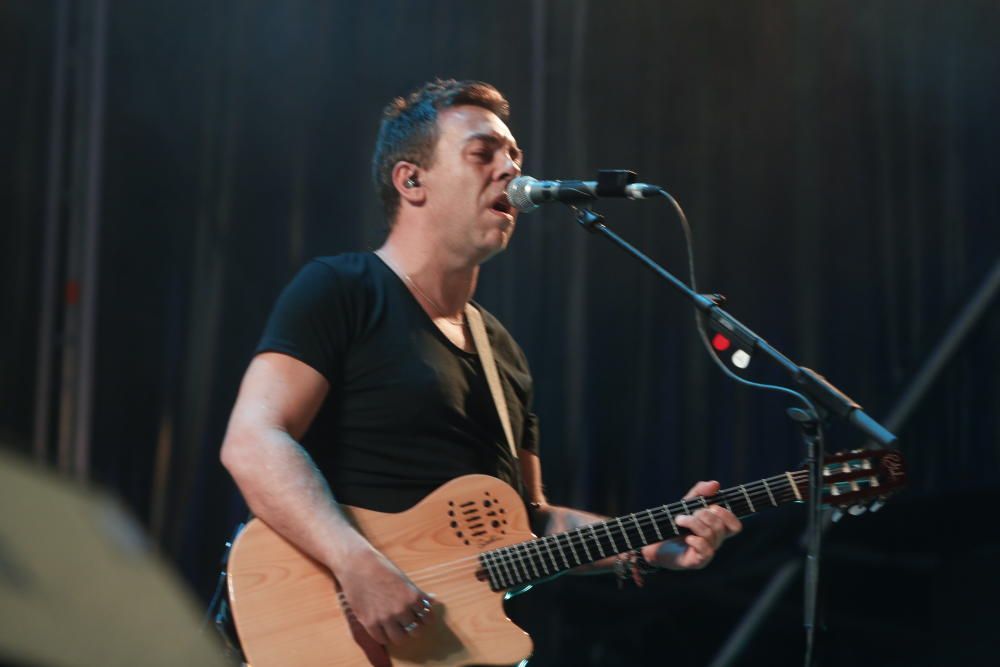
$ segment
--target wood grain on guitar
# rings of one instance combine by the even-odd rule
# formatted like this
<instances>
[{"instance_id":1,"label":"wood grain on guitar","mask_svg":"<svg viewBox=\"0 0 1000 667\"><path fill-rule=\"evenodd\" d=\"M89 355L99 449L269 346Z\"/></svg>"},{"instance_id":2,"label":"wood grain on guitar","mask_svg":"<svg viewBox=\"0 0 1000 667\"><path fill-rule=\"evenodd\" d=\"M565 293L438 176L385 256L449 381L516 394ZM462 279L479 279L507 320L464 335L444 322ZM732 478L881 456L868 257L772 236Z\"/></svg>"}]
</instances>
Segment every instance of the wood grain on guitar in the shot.
<instances>
[{"instance_id":1,"label":"wood grain on guitar","mask_svg":"<svg viewBox=\"0 0 1000 667\"><path fill-rule=\"evenodd\" d=\"M512 665L531 655L532 639L505 616L502 603L507 589L554 575L613 554L685 533L675 525L675 516L718 503L741 517L807 497L807 472L798 470L721 491L713 497L689 499L616 518L557 535L537 538L530 531L526 509L514 489L495 478L483 475L463 476L442 486L409 510L395 515L345 507L358 529L421 588L436 597L433 619L420 634L400 646L386 648L372 640L352 617L349 604L330 571L296 549L259 519L253 519L235 540L228 562L228 586L235 622L246 657L252 667L318 667ZM881 500L905 483L905 469L898 451L845 452L827 457L824 473L824 500L831 505L843 508Z\"/></svg>"}]
</instances>

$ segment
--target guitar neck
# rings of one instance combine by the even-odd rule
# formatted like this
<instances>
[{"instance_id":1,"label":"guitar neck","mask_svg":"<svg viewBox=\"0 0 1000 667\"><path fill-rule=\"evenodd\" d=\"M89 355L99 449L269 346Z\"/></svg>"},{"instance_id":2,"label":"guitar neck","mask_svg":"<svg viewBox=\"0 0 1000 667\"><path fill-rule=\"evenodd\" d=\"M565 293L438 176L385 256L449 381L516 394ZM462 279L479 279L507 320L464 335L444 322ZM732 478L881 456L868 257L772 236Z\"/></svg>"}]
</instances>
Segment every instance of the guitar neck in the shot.
<instances>
[{"instance_id":1,"label":"guitar neck","mask_svg":"<svg viewBox=\"0 0 1000 667\"><path fill-rule=\"evenodd\" d=\"M652 543L689 533L676 524L675 517L714 505L725 507L739 517L749 516L768 508L802 500L808 482L806 471L800 470L725 489L713 496L689 499L587 525L580 528L515 544L481 553L479 558L492 589L498 591L526 584L560 574L576 567Z\"/></svg>"}]
</instances>

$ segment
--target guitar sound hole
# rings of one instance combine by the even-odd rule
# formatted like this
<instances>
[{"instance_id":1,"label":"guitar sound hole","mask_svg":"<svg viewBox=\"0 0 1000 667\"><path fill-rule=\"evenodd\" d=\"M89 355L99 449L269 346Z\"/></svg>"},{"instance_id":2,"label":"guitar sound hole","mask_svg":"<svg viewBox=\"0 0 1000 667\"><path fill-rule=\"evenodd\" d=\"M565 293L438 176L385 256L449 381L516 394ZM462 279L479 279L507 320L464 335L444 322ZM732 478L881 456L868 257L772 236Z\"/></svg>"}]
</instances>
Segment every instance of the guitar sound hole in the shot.
<instances>
[{"instance_id":1,"label":"guitar sound hole","mask_svg":"<svg viewBox=\"0 0 1000 667\"><path fill-rule=\"evenodd\" d=\"M507 512L500 506L502 501L484 491L484 495L475 500L456 500L448 501L448 522L456 538L466 545L482 547L492 543L501 535L506 535L505 527L508 522L504 516Z\"/></svg>"}]
</instances>

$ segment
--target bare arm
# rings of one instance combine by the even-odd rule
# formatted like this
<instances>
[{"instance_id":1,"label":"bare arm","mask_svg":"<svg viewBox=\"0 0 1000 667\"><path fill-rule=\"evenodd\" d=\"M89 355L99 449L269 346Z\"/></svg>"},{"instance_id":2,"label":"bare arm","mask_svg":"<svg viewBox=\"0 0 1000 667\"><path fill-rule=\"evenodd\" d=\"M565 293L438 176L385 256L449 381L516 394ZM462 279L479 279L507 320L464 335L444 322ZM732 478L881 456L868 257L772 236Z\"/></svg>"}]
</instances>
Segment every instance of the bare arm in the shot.
<instances>
[{"instance_id":1,"label":"bare arm","mask_svg":"<svg viewBox=\"0 0 1000 667\"><path fill-rule=\"evenodd\" d=\"M718 506L712 506L706 509L699 509L692 514L677 517L676 524L691 531L690 535L647 545L642 548L643 557L651 564L668 569L700 569L708 564L723 541L741 530L742 524L730 511ZM531 501L537 504L545 526L544 534L549 535L563 532L606 519L598 515L570 508L550 504L545 498L541 480L541 469L539 457L533 453L522 451L520 458L522 476ZM613 556L573 569L574 573L589 574L609 571L618 557ZM694 485L685 498L714 495L719 489L719 483L702 481Z\"/></svg>"},{"instance_id":2,"label":"bare arm","mask_svg":"<svg viewBox=\"0 0 1000 667\"><path fill-rule=\"evenodd\" d=\"M261 353L252 361L244 377L222 447L221 460L238 485L251 510L270 527L335 573L360 622L376 641L397 643L407 637L402 627L421 620L420 608L426 596L351 526L334 499L328 485L298 441L314 419L330 388L325 378L313 368L289 356L277 353Z\"/></svg>"},{"instance_id":3,"label":"bare arm","mask_svg":"<svg viewBox=\"0 0 1000 667\"><path fill-rule=\"evenodd\" d=\"M363 549L366 541L351 528L333 500L328 485L298 442L315 416L329 388L324 377L310 367L288 356L275 353L264 353L254 359L246 372L231 416L221 452L221 460L235 480L251 510L271 527L318 561L333 569L348 556L352 549Z\"/></svg>"}]
</instances>

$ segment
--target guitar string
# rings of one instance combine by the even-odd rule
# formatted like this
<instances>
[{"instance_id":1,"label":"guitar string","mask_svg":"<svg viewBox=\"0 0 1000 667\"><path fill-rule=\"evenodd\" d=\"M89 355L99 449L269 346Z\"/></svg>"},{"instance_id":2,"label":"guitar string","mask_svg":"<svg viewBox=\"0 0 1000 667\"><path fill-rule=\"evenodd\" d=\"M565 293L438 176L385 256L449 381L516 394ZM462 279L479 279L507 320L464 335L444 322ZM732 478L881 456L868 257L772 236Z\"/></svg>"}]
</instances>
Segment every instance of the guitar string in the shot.
<instances>
[{"instance_id":1,"label":"guitar string","mask_svg":"<svg viewBox=\"0 0 1000 667\"><path fill-rule=\"evenodd\" d=\"M552 576L547 567L550 561L554 566L555 574L585 563L575 556L576 565L569 565L565 552L560 552L565 564L560 565L550 547L546 544L546 549L549 553L549 559L546 560L541 548L537 546L535 555L526 550L519 554L512 552L513 548L522 547L533 540L493 549L494 557L488 564L492 569L487 568L488 573L505 588L517 584L525 583L543 578L543 576L533 576L525 563L533 564L536 557L540 559L539 563L545 571L545 576ZM791 486L788 485L781 489L776 489L779 495L768 494L767 499L756 489L753 495L761 505L765 506L768 500L774 500L776 504L783 504L798 498ZM428 572L425 580L432 581L439 577ZM563 544L581 545L583 541L574 541L566 540ZM461 559L443 565L450 567L459 564ZM794 474L794 478L801 482L804 475ZM548 536L539 540L551 540L556 536ZM736 500L741 503L746 499L735 496ZM713 498L713 504L719 504L717 498ZM569 532L561 534L569 537ZM479 558L477 554L469 558ZM720 492L719 497L723 496L725 492ZM780 498L781 503L776 502ZM643 522L648 526L649 522ZM506 583L510 578L510 584ZM591 558L588 562L595 560ZM662 507L659 511L662 514Z\"/></svg>"},{"instance_id":2,"label":"guitar string","mask_svg":"<svg viewBox=\"0 0 1000 667\"><path fill-rule=\"evenodd\" d=\"M553 535L541 538L544 542L536 543L533 554L531 547L521 543L497 549L492 557L482 564L504 586L509 579L511 584L528 582L563 572L578 566L599 560L605 556L581 559L578 553L588 554L587 545L596 552L600 551L598 544L616 543L606 526L603 531L597 527L588 537L585 530L572 533L564 533L558 541ZM623 551L626 545L631 546L625 536L626 529L618 528L611 531L618 534L617 547L608 549L609 555ZM795 499L794 492L778 493L774 499L781 504ZM638 542L655 543L659 538L642 539L632 528L629 520L627 530ZM648 530L654 521L643 520L636 523ZM661 522L666 514L664 510L652 510ZM762 507L766 500L761 493L755 497ZM675 533L665 539L676 538ZM541 569L537 576L531 575ZM554 544L557 550L550 548Z\"/></svg>"},{"instance_id":3,"label":"guitar string","mask_svg":"<svg viewBox=\"0 0 1000 667\"><path fill-rule=\"evenodd\" d=\"M434 570L445 568L453 569L466 560L479 560L482 555L490 552L494 556L485 564L488 574L495 575L490 579L500 583L504 588L509 587L506 581L510 579L512 585L525 583L552 575L547 564L552 563L556 574L598 559L591 558L583 563L573 551L576 565L571 565L561 546L573 547L588 544L595 547L598 542L587 539L580 529L558 534L563 540L557 540L555 535L537 538L473 555L413 572L414 577L424 572L426 581L433 581L441 576L433 574ZM775 504L782 504L798 499L797 488L788 483L788 475L782 474L740 487L722 490L714 496L705 498L713 504L721 504L730 500L741 505L745 504L748 510L755 500L763 507L773 500ZM646 515L655 512L662 518L671 507L681 515L684 508L682 501L655 509L641 511L635 514ZM803 483L809 478L806 470L789 473L796 482ZM538 572L536 567L531 570L526 565L541 565L546 575L531 576L532 571ZM769 488L764 481L781 480L781 487L776 486L769 495ZM554 542L564 562L560 565L549 542ZM641 525L647 527L656 524L656 520L648 520L644 515ZM608 536L607 525L616 518L593 526L605 525L605 532ZM550 558L546 559L539 544L543 545ZM529 550L529 544L535 544L535 554ZM624 538L624 533L619 532L620 537ZM750 503L744 502L750 497ZM776 490L779 496L774 496ZM776 502L780 496L781 502ZM619 530L625 530L623 525Z\"/></svg>"},{"instance_id":4,"label":"guitar string","mask_svg":"<svg viewBox=\"0 0 1000 667\"><path fill-rule=\"evenodd\" d=\"M479 555L455 560L448 564L450 567L448 571L430 576L419 577L414 581L422 588L428 589L428 593L434 593L432 588L434 584L458 577L467 577L481 569L478 562L474 562ZM469 579L468 583L462 584L448 592L447 598L441 601L445 603L456 604L482 597L483 591L483 586L488 585L492 591L492 577L489 582ZM494 592L501 594L515 585L522 585L538 579L534 578L521 579L520 571L515 567L510 569L518 576L508 584L504 583L507 577L499 578L501 589ZM783 504L797 497L790 484L785 485L783 489L777 489L778 493L774 498ZM763 502L763 497L757 489L756 497ZM521 566L525 573L530 573L522 562ZM793 478L799 478L798 475L793 474ZM417 576L416 570L412 575ZM749 487L758 485L745 485Z\"/></svg>"},{"instance_id":5,"label":"guitar string","mask_svg":"<svg viewBox=\"0 0 1000 667\"><path fill-rule=\"evenodd\" d=\"M446 599L442 599L443 603L457 604L480 597L483 593L483 586L488 584L486 581L470 581L450 590ZM431 578L422 578L415 582L422 588L435 581L441 582L447 579L463 576L467 577L479 568L467 567L465 572L455 569L447 573L437 575ZM502 594L507 589L515 585L522 585L537 579L530 579L526 580L518 580L496 592ZM783 497L784 503L797 496L789 489L789 494ZM427 592L434 593L433 589Z\"/></svg>"},{"instance_id":6,"label":"guitar string","mask_svg":"<svg viewBox=\"0 0 1000 667\"><path fill-rule=\"evenodd\" d=\"M604 522L593 524L554 535L540 537L482 552L444 563L413 571L409 575L429 579L436 570L451 569L458 566L464 561L479 561L484 554L491 554L488 565L505 579L510 578L502 571L503 566L521 576L518 569L527 571L525 560L539 558L544 569L548 571L550 562L557 565L556 570L566 569L565 564L559 565L554 556L564 546L581 547L585 544L595 546L596 542L583 534L589 528L605 526L603 542L613 541L613 534L609 540L607 529L617 519L613 518ZM770 478L738 487L722 490L714 496L704 498L709 505L736 504L743 506L771 506L771 495L779 494L783 504L797 497L784 473ZM626 519L629 529L638 523L641 528L651 528L665 518L686 514L684 503L690 510L703 508L698 497L626 515L637 517L638 521ZM803 470L790 473L797 484L808 480L808 473ZM768 495L769 485L764 482L782 481L780 489L776 484ZM625 536L620 528L614 530L621 540ZM530 552L530 544L535 544L535 554ZM543 548L550 555L547 560L543 554ZM551 545L557 546L557 551L552 550ZM514 553L514 549L521 549L520 553ZM562 554L565 562L570 560ZM751 499L748 505L746 495ZM677 536L672 534L667 540ZM597 538L596 531L591 532Z\"/></svg>"},{"instance_id":7,"label":"guitar string","mask_svg":"<svg viewBox=\"0 0 1000 667\"><path fill-rule=\"evenodd\" d=\"M545 577L533 577L521 558L516 561L512 559L507 559L505 564L510 565L506 572L498 566L505 563L501 556L490 565L494 565L497 576L490 579L491 588L494 579L500 582L501 586L497 593L502 593L511 587L537 581L551 575L546 571ZM473 599L482 595L482 589L485 581L470 582L459 589L450 591L447 601L457 603L466 599ZM776 487L777 495L767 495L768 500L772 500L777 504L784 504L798 498L797 489L790 484L783 484L781 488ZM481 569L473 566L469 568L464 572L452 569L449 573L436 575L422 579L419 582L421 586L448 578L461 575L465 576ZM763 484L755 484L744 485L744 489L755 488L754 496L764 507L766 503L758 488ZM798 471L791 474L794 480L802 482L807 480L809 474L804 471ZM739 487L721 491L711 499L716 500L728 493L738 491ZM523 542L507 547L503 547L493 551L498 551L527 544ZM786 475L780 475L770 479L787 479ZM555 574L559 574L559 569L566 570L564 566L557 566ZM469 560L469 558L464 558L452 562L457 565L460 560ZM535 557L529 553L528 559ZM509 576L512 571L514 577ZM520 561L520 570L517 566ZM522 576L522 571L527 576ZM510 578L510 583L505 582ZM741 503L744 499L739 499ZM555 536L547 536L551 538Z\"/></svg>"},{"instance_id":8,"label":"guitar string","mask_svg":"<svg viewBox=\"0 0 1000 667\"><path fill-rule=\"evenodd\" d=\"M470 578L466 583L460 584L449 591L447 597L441 602L456 604L482 596L484 585L490 586L486 581L475 581ZM476 569L468 565L464 570L454 570L444 575L437 575L431 580L419 580L415 583L429 592L434 593L433 586L434 582L440 583L445 579L462 576L469 577ZM507 585L503 585L500 590L494 591L501 594L511 587L537 581L537 578L516 580Z\"/></svg>"},{"instance_id":9,"label":"guitar string","mask_svg":"<svg viewBox=\"0 0 1000 667\"><path fill-rule=\"evenodd\" d=\"M428 573L436 569L449 568L465 559L478 560L484 553L494 553L494 560L501 561L497 564L511 564L516 556L498 553L531 543L548 547L550 543L558 543L558 547L568 543L575 547L591 541L587 538L582 538L582 532L591 527L595 528L613 522L615 517L606 521L593 524L554 535L544 536L497 548L419 570L412 574ZM644 528L651 528L657 521L646 516L650 513L658 514L661 520L668 515L675 517L690 513L685 511L684 503L699 503L695 498L637 512L634 515L643 515L639 524ZM765 483L779 479L787 487L787 477L783 474L748 484L743 487L751 498L751 503L756 506L753 500L770 506ZM735 503L746 504L746 499L738 486L720 491L716 496L704 498L711 504ZM809 475L802 470L791 474L799 483L807 481ZM786 490L791 492L789 499L795 495L789 486ZM701 509L700 505L693 509ZM630 521L629 525L636 525Z\"/></svg>"}]
</instances>

